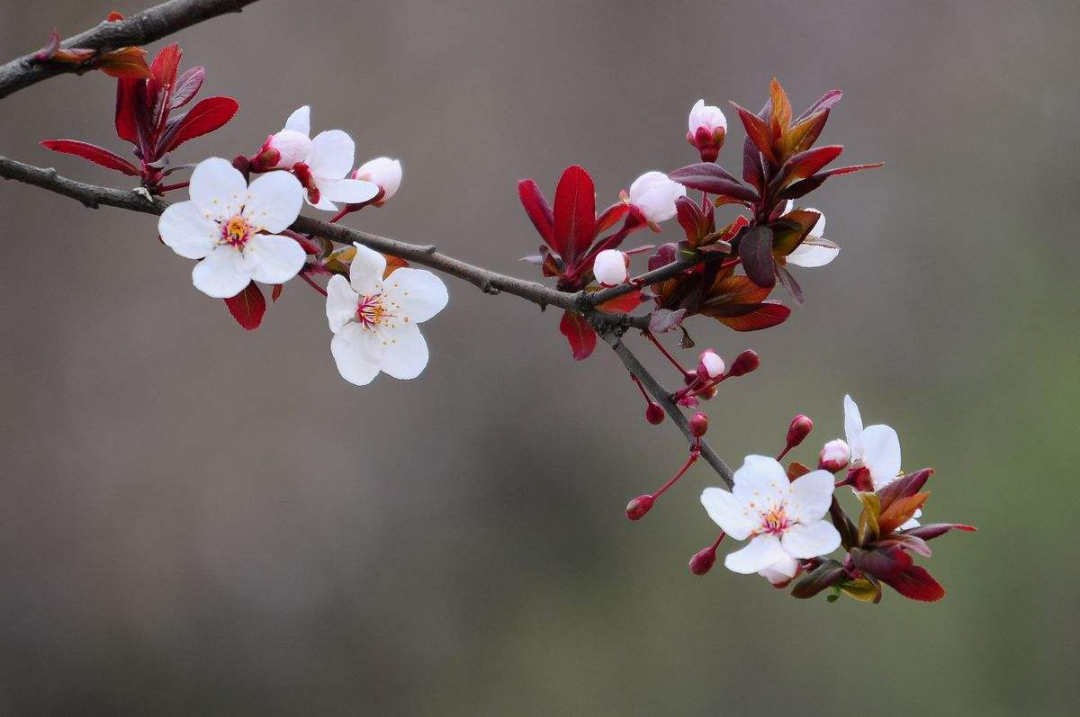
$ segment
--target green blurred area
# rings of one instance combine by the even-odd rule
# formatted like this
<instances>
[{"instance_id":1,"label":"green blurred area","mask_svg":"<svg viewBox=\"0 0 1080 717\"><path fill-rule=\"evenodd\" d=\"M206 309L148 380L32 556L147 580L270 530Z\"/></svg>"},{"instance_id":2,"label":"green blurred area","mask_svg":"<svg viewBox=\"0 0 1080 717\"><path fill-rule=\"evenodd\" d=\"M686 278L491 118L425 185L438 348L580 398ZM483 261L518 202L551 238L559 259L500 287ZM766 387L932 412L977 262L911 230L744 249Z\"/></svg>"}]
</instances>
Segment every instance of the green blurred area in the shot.
<instances>
[{"instance_id":1,"label":"green blurred area","mask_svg":"<svg viewBox=\"0 0 1080 717\"><path fill-rule=\"evenodd\" d=\"M1073 2L504 3L490 2L300 3L265 0L242 13L183 32L186 65L207 65L206 94L236 95L243 110L220 134L185 147L182 161L254 151L298 104L312 103L314 130L344 127L357 139L357 161L387 153L405 164L403 190L385 207L350 222L524 277L537 240L515 197L515 180L532 176L550 196L562 167L580 162L594 175L603 205L646 169L672 169L695 160L684 140L686 113L696 99L758 107L774 73L800 110L832 86L845 90L822 141L845 144L849 163L885 160L885 169L833 180L811 197L843 251L829 268L799 272L808 300L784 326L761 334L735 334L712 322L691 326L700 347L713 345L729 360L749 346L763 357L760 372L727 384L710 405L710 440L729 461L779 450L791 415L808 412L817 428L794 457L812 463L817 445L842 433L842 395L852 393L868 422L895 426L908 470L935 466L926 520L974 523L980 532L942 536L924 563L949 591L939 605L913 604L890 592L880 606L795 600L755 576L689 574L685 561L715 536L697 496L717 479L698 466L638 524L621 516L627 499L656 487L682 463L684 445L672 427L645 424L639 397L609 351L575 364L556 329L557 314L451 282L451 307L425 328L433 359L421 379L353 389L336 377L319 296L291 284L254 335L235 328L222 306L190 289L190 265L156 243L152 219L81 206L10 182L0 187L0 332L0 576L0 705L4 714L779 714L1076 714L1079 574L1074 557L1080 333L1075 299L1079 90L1075 56L1080 7ZM0 120L0 152L87 181L123 183L76 159L47 154L36 140L64 136L122 148L112 133L112 81L93 74L52 80L6 100ZM40 44L54 25L69 35L124 7L102 2L0 3L0 55L11 58ZM730 138L719 161L737 170L743 133L729 111ZM665 364L638 342L651 368Z\"/></svg>"}]
</instances>

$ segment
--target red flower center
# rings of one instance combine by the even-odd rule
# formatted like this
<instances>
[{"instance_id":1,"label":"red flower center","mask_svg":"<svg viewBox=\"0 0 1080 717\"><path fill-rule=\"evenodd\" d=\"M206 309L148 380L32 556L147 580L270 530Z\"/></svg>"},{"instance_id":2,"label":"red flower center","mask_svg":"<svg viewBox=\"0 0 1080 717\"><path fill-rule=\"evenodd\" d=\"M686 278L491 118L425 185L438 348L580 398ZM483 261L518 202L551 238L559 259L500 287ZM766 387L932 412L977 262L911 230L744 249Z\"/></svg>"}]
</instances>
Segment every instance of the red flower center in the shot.
<instances>
[{"instance_id":1,"label":"red flower center","mask_svg":"<svg viewBox=\"0 0 1080 717\"><path fill-rule=\"evenodd\" d=\"M236 215L222 225L222 241L237 249L243 249L253 233L252 228L242 216Z\"/></svg>"}]
</instances>

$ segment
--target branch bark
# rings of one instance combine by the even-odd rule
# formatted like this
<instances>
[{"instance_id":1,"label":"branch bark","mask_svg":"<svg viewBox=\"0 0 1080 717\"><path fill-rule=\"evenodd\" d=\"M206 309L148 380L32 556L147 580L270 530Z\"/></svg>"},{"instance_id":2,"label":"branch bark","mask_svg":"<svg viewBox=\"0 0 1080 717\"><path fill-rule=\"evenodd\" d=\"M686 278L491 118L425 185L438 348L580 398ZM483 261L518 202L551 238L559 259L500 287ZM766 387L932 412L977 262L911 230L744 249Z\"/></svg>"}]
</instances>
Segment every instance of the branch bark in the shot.
<instances>
[{"instance_id":1,"label":"branch bark","mask_svg":"<svg viewBox=\"0 0 1080 717\"><path fill-rule=\"evenodd\" d=\"M61 43L62 48L82 48L107 51L127 46L148 44L185 28L227 13L237 13L257 0L171 0L116 22L102 22L96 27L73 36ZM78 66L34 61L33 52L0 66L0 99L43 80L62 74L82 72L86 69ZM42 45L47 38L47 32L41 32Z\"/></svg>"}]
</instances>

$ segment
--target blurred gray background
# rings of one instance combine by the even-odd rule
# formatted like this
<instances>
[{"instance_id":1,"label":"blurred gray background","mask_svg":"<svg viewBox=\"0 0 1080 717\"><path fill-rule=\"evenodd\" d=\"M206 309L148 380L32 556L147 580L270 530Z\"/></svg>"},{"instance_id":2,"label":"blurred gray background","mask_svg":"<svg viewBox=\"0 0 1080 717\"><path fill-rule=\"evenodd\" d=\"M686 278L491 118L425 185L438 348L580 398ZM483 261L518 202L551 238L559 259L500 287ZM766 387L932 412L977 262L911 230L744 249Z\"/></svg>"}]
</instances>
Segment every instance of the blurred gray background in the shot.
<instances>
[{"instance_id":1,"label":"blurred gray background","mask_svg":"<svg viewBox=\"0 0 1080 717\"><path fill-rule=\"evenodd\" d=\"M748 452L776 453L791 415L807 411L818 426L799 459L842 431L841 396L851 391L867 418L899 429L907 468L937 467L927 518L975 523L982 532L942 537L927 565L950 592L934 607L888 595L882 605L796 601L754 576L688 574L685 561L715 535L697 495L717 478L699 466L639 524L622 517L627 499L657 487L680 463L684 444L670 424L654 429L618 361L602 346L587 363L571 362L554 314L450 280L451 307L425 327L433 359L419 380L352 388L336 375L320 297L294 281L255 334L239 330L222 305L190 287L190 263L157 244L153 218L81 205L13 182L0 184L0 406L0 710L5 714L768 714L797 708L801 714L1076 714L1079 574L1075 560L1078 370L1077 121L1080 105L1075 46L1080 6L1071 2L828 3L308 2L265 0L243 12L180 32L186 66L207 66L204 94L233 94L243 109L223 131L182 148L180 161L251 152L300 104L313 104L314 129L345 128L357 139L357 161L388 153L405 165L403 190L387 207L350 218L351 225L424 243L504 272L535 275L516 260L539 243L515 196L516 179L534 177L549 195L566 164L586 165L605 204L645 169L671 170L696 158L684 140L686 114L696 99L758 107L775 73L799 111L830 87L846 92L822 140L846 144L848 162L885 160L886 169L833 180L812 197L844 251L830 268L798 272L809 300L784 326L762 334L738 334L701 319L693 333L729 358L748 346L762 354L762 371L727 386L709 407L714 445L734 463ZM126 186L123 177L37 147L39 138L90 139L126 154L112 127L113 80L94 74L56 78L8 99L0 116L0 152L83 180ZM81 0L30 3L0 0L0 55L6 59L39 47L55 25L65 36L144 3ZM721 163L738 170L743 132L733 120Z\"/></svg>"}]
</instances>

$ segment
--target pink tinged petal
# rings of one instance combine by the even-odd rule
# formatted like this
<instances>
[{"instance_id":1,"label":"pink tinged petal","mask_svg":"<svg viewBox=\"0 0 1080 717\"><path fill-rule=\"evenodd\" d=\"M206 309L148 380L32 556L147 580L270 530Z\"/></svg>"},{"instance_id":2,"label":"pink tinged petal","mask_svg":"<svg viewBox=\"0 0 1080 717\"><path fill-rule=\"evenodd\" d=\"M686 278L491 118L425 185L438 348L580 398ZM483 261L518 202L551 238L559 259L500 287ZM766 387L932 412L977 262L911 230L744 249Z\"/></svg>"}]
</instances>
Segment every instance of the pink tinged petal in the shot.
<instances>
[{"instance_id":1,"label":"pink tinged petal","mask_svg":"<svg viewBox=\"0 0 1080 717\"><path fill-rule=\"evenodd\" d=\"M277 235L258 234L250 239L244 251L245 261L252 279L269 284L278 284L283 283L295 277L304 265L306 254L296 241L288 237Z\"/></svg>"},{"instance_id":2,"label":"pink tinged petal","mask_svg":"<svg viewBox=\"0 0 1080 717\"><path fill-rule=\"evenodd\" d=\"M384 343L380 369L396 379L413 379L423 371L429 361L429 353L427 345L419 329L415 324L397 324L394 329L385 331L382 339Z\"/></svg>"},{"instance_id":3,"label":"pink tinged petal","mask_svg":"<svg viewBox=\"0 0 1080 717\"><path fill-rule=\"evenodd\" d=\"M383 346L374 332L364 330L358 323L350 323L335 335L331 342L331 351L340 375L347 381L355 385L367 385L378 375Z\"/></svg>"},{"instance_id":4,"label":"pink tinged petal","mask_svg":"<svg viewBox=\"0 0 1080 717\"><path fill-rule=\"evenodd\" d=\"M375 183L381 188L384 194L380 201L387 201L396 194L402 181L402 167L400 161L391 159L387 157L378 157L362 164L353 175L355 179L361 179Z\"/></svg>"},{"instance_id":5,"label":"pink tinged petal","mask_svg":"<svg viewBox=\"0 0 1080 717\"><path fill-rule=\"evenodd\" d=\"M216 298L230 298L241 292L250 282L251 278L245 259L239 251L227 245L220 245L205 258L195 265L192 276L194 286L207 295Z\"/></svg>"},{"instance_id":6,"label":"pink tinged petal","mask_svg":"<svg viewBox=\"0 0 1080 717\"><path fill-rule=\"evenodd\" d=\"M788 554L783 559L759 571L758 573L770 581L769 582L775 585L785 583L792 579L798 571L798 562Z\"/></svg>"},{"instance_id":7,"label":"pink tinged petal","mask_svg":"<svg viewBox=\"0 0 1080 717\"><path fill-rule=\"evenodd\" d=\"M743 505L751 509L751 514L778 504L786 500L790 487L786 472L781 464L771 457L751 455L746 457L744 464L735 472L733 493L736 499Z\"/></svg>"},{"instance_id":8,"label":"pink tinged petal","mask_svg":"<svg viewBox=\"0 0 1080 717\"><path fill-rule=\"evenodd\" d=\"M336 334L351 321L355 319L359 300L359 296L351 287L348 280L336 273L327 284L327 296L326 313L330 330Z\"/></svg>"},{"instance_id":9,"label":"pink tinged petal","mask_svg":"<svg viewBox=\"0 0 1080 717\"><path fill-rule=\"evenodd\" d=\"M356 242L356 255L352 262L350 270L350 278L352 289L362 296L372 296L383 290L383 278L386 268L386 259L382 254Z\"/></svg>"},{"instance_id":10,"label":"pink tinged petal","mask_svg":"<svg viewBox=\"0 0 1080 717\"><path fill-rule=\"evenodd\" d=\"M795 524L785 531L782 538L783 550L795 558L806 559L825 555L834 551L840 546L841 540L840 534L832 524L823 520L807 524Z\"/></svg>"},{"instance_id":11,"label":"pink tinged petal","mask_svg":"<svg viewBox=\"0 0 1080 717\"><path fill-rule=\"evenodd\" d=\"M793 252L786 257L787 263L806 268L815 268L827 265L837 257L840 251L840 247L829 241L819 237L808 236Z\"/></svg>"},{"instance_id":12,"label":"pink tinged petal","mask_svg":"<svg viewBox=\"0 0 1080 717\"><path fill-rule=\"evenodd\" d=\"M378 185L367 181L351 179L337 179L317 178L316 183L320 192L325 199L332 202L353 203L362 203L374 198L380 191Z\"/></svg>"},{"instance_id":13,"label":"pink tinged petal","mask_svg":"<svg viewBox=\"0 0 1080 717\"><path fill-rule=\"evenodd\" d=\"M192 173L189 188L189 195L199 212L208 218L226 220L238 214L245 201L247 192L247 183L242 174L225 159L215 157L204 160L198 164Z\"/></svg>"},{"instance_id":14,"label":"pink tinged petal","mask_svg":"<svg viewBox=\"0 0 1080 717\"><path fill-rule=\"evenodd\" d=\"M344 131L338 130L323 131L313 139L311 149L307 163L313 175L317 178L342 179L353 167L355 146L353 140Z\"/></svg>"},{"instance_id":15,"label":"pink tinged petal","mask_svg":"<svg viewBox=\"0 0 1080 717\"><path fill-rule=\"evenodd\" d=\"M389 301L401 307L394 312L403 319L407 318L410 323L419 323L428 320L444 309L448 302L448 291L441 279L429 271L406 268L402 268L394 271L384 282L384 290Z\"/></svg>"},{"instance_id":16,"label":"pink tinged petal","mask_svg":"<svg viewBox=\"0 0 1080 717\"><path fill-rule=\"evenodd\" d=\"M787 557L779 539L772 535L761 535L754 538L743 548L727 555L724 562L726 567L734 572L742 574L752 574L764 569L782 560Z\"/></svg>"},{"instance_id":17,"label":"pink tinged petal","mask_svg":"<svg viewBox=\"0 0 1080 717\"><path fill-rule=\"evenodd\" d=\"M272 136L270 143L270 147L277 151L280 155L275 167L288 169L292 168L295 164L306 160L310 151L311 141L306 134L291 130L285 129Z\"/></svg>"},{"instance_id":18,"label":"pink tinged petal","mask_svg":"<svg viewBox=\"0 0 1080 717\"><path fill-rule=\"evenodd\" d=\"M310 106L305 105L297 109L287 118L284 129L298 132L306 136L310 136Z\"/></svg>"},{"instance_id":19,"label":"pink tinged petal","mask_svg":"<svg viewBox=\"0 0 1080 717\"><path fill-rule=\"evenodd\" d=\"M208 255L217 245L220 235L220 227L217 223L198 211L193 202L188 201L170 205L159 218L158 230L163 242L181 256L190 259L200 259Z\"/></svg>"},{"instance_id":20,"label":"pink tinged petal","mask_svg":"<svg viewBox=\"0 0 1080 717\"><path fill-rule=\"evenodd\" d=\"M275 171L263 175L254 180L248 189L243 215L258 231L277 233L286 229L297 219L303 203L304 191L298 179L290 173L282 171Z\"/></svg>"},{"instance_id":21,"label":"pink tinged petal","mask_svg":"<svg viewBox=\"0 0 1080 717\"><path fill-rule=\"evenodd\" d=\"M864 454L863 458L864 464L870 471L875 490L882 488L896 479L901 469L902 461L900 442L896 431L887 425L874 425L866 428L863 432Z\"/></svg>"},{"instance_id":22,"label":"pink tinged petal","mask_svg":"<svg viewBox=\"0 0 1080 717\"><path fill-rule=\"evenodd\" d=\"M736 540L744 540L758 527L760 522L757 518L756 514L752 516L744 506L729 492L715 487L709 487L702 492L701 501L709 516L722 530Z\"/></svg>"},{"instance_id":23,"label":"pink tinged petal","mask_svg":"<svg viewBox=\"0 0 1080 717\"><path fill-rule=\"evenodd\" d=\"M844 421L846 438L850 449L852 460L861 460L863 456L863 424L860 411L857 405L849 395L845 395L844 402Z\"/></svg>"},{"instance_id":24,"label":"pink tinged petal","mask_svg":"<svg viewBox=\"0 0 1080 717\"><path fill-rule=\"evenodd\" d=\"M831 504L834 490L834 476L826 470L815 470L800 477L790 484L790 496L787 503L787 515L791 520L803 523L810 523L821 520L828 511Z\"/></svg>"}]
</instances>

